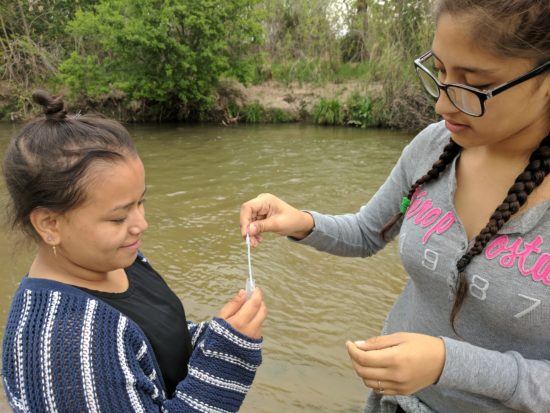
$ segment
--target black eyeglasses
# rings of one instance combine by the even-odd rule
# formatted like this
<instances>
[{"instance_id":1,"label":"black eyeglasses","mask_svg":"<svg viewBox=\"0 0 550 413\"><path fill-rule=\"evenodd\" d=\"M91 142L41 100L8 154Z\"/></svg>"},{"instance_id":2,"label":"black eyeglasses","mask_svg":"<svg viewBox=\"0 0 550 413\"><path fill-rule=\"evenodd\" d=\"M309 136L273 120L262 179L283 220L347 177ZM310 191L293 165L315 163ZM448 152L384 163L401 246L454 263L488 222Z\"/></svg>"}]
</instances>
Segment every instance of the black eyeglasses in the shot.
<instances>
[{"instance_id":1,"label":"black eyeglasses","mask_svg":"<svg viewBox=\"0 0 550 413\"><path fill-rule=\"evenodd\" d=\"M433 52L430 50L415 60L414 63L418 77L428 94L437 99L439 98L441 90L444 90L452 104L459 110L471 116L478 117L482 116L485 111L485 101L510 88L541 74L550 68L550 61L514 79L487 91L483 91L473 87L461 84L447 84L439 81L424 64L429 59L433 56Z\"/></svg>"}]
</instances>

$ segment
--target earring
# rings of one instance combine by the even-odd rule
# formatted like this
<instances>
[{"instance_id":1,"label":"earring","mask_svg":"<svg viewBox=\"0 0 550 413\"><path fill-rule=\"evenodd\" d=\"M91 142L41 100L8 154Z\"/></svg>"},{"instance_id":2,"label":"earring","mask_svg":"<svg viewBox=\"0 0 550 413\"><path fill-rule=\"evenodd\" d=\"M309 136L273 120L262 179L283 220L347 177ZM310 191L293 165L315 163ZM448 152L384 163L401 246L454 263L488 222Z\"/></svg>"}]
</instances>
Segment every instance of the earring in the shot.
<instances>
[{"instance_id":1,"label":"earring","mask_svg":"<svg viewBox=\"0 0 550 413\"><path fill-rule=\"evenodd\" d=\"M56 247L54 244L52 247L54 256L57 257L56 248Z\"/></svg>"}]
</instances>

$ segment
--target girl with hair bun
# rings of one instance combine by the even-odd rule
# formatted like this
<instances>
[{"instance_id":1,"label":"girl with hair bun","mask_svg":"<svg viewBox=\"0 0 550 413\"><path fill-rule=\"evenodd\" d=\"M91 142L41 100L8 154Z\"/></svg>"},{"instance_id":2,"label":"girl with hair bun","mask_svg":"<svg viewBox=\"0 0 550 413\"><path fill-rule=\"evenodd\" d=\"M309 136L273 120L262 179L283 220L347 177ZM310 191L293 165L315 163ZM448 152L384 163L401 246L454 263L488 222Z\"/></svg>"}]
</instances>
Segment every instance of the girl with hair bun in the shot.
<instances>
[{"instance_id":1,"label":"girl with hair bun","mask_svg":"<svg viewBox=\"0 0 550 413\"><path fill-rule=\"evenodd\" d=\"M390 311L380 337L345 343L356 372L370 391L365 412L430 412L453 413L525 412L550 413L550 224L550 112L550 2L546 0L438 0L435 6L436 29L431 49L413 61L422 86L436 101L435 110L443 119L420 132L405 149L384 185L357 213L333 216L298 210L273 195L263 194L241 205L241 235L249 231L254 246L260 244L262 232L273 232L291 237L299 243L340 256L371 256L398 235L398 250L410 280Z\"/></svg>"},{"instance_id":2,"label":"girl with hair bun","mask_svg":"<svg viewBox=\"0 0 550 413\"><path fill-rule=\"evenodd\" d=\"M196 324L187 321L182 303L140 251L142 235L148 226L144 215L145 171L129 133L121 124L112 120L88 115L67 115L61 98L39 91L32 96L44 109L44 116L27 123L12 139L6 153L3 171L10 198L12 225L36 241L38 247L36 256L12 300L4 335L2 359L2 377L9 404L15 412L227 412L238 411L251 385L261 360L261 327L267 313L261 291L257 288L248 301L243 289L211 320Z\"/></svg>"}]
</instances>

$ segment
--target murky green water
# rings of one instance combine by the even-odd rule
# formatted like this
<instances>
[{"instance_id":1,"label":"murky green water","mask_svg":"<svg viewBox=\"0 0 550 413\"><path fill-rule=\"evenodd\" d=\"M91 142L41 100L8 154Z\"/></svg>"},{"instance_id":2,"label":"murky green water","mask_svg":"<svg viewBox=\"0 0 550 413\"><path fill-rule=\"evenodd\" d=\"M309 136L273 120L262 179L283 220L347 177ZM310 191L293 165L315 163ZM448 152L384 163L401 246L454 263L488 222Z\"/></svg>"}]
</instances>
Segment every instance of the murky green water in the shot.
<instances>
[{"instance_id":1,"label":"murky green water","mask_svg":"<svg viewBox=\"0 0 550 413\"><path fill-rule=\"evenodd\" d=\"M246 247L240 236L238 222L239 204L262 192L273 192L297 207L331 213L353 212L374 193L386 177L411 135L394 132L294 125L226 128L211 126L183 127L176 125L131 127L146 168L148 188L146 209L150 227L144 239L143 251L183 301L189 319L197 321L210 317L240 288L244 287L247 274ZM264 360L254 385L241 411L259 413L302 412L361 412L367 390L353 371L344 346L345 341L361 339L377 334L392 303L404 284L405 276L393 244L376 256L365 260L335 257L293 244L282 237L267 235L264 243L253 251L252 263L257 285L262 287L270 314L264 328L265 341ZM33 254L16 245L4 229L0 234L0 324L3 328L11 297ZM17 126L0 123L0 152L2 158L7 141ZM0 411L8 411L3 390L0 396ZM6 197L4 186L0 183L0 197L3 205Z\"/></svg>"}]
</instances>

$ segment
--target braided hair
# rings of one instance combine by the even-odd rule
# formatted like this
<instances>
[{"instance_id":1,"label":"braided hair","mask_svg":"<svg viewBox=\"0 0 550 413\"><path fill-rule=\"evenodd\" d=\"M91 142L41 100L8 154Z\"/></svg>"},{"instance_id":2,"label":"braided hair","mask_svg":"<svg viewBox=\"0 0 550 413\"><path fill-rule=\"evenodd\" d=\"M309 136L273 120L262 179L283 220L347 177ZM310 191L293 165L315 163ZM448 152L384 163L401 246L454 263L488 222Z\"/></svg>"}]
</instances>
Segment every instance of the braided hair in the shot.
<instances>
[{"instance_id":1,"label":"braided hair","mask_svg":"<svg viewBox=\"0 0 550 413\"><path fill-rule=\"evenodd\" d=\"M491 216L487 224L474 239L473 244L457 263L458 276L455 301L451 310L450 319L452 326L456 333L454 326L454 321L464 301L468 287L467 281L465 275L465 269L472 259L483 251L485 247L504 225L525 203L530 193L543 182L545 178L550 172L550 133L541 142L538 148L531 154L528 164L523 171L519 174L514 183L509 190L504 200L496 209Z\"/></svg>"},{"instance_id":2,"label":"braided hair","mask_svg":"<svg viewBox=\"0 0 550 413\"><path fill-rule=\"evenodd\" d=\"M411 187L406 197L409 201L420 186L433 180L436 180L452 161L460 151L461 147L450 138L450 141L444 148L442 153L436 162L433 164L431 169L424 175L417 180ZM401 211L389 220L383 227L380 232L381 237L384 239L388 230L404 215L404 211Z\"/></svg>"}]
</instances>

